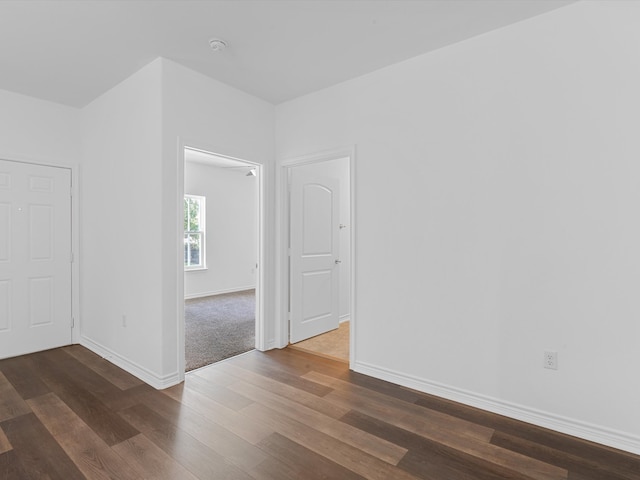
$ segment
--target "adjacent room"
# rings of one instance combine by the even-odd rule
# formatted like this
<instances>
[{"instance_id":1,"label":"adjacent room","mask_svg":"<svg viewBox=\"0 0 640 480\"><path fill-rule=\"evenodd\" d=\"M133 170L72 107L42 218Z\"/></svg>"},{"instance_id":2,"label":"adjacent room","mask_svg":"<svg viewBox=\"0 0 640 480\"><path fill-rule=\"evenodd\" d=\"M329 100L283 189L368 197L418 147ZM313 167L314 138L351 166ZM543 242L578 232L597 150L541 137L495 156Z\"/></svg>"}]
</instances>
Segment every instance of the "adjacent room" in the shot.
<instances>
[{"instance_id":1,"label":"adjacent room","mask_svg":"<svg viewBox=\"0 0 640 480\"><path fill-rule=\"evenodd\" d=\"M640 199L640 121L640 0L131 0L8 0L0 2L0 478L62 478L403 479L640 480L640 388L635 371L640 362L640 228L635 220ZM306 342L321 339L320 351Z\"/></svg>"},{"instance_id":2,"label":"adjacent room","mask_svg":"<svg viewBox=\"0 0 640 480\"><path fill-rule=\"evenodd\" d=\"M184 205L185 333L185 370L190 371L246 352L255 348L256 276L258 252L258 166L185 147Z\"/></svg>"}]
</instances>

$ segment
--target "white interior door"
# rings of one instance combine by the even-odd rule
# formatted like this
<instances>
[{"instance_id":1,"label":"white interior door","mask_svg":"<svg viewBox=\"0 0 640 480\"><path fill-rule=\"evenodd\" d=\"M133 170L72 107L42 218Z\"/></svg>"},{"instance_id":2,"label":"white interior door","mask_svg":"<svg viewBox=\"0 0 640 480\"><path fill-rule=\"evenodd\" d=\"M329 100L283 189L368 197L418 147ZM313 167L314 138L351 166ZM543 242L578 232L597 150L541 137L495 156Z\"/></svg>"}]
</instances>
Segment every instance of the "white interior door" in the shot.
<instances>
[{"instance_id":1,"label":"white interior door","mask_svg":"<svg viewBox=\"0 0 640 480\"><path fill-rule=\"evenodd\" d=\"M0 160L0 358L4 358L71 344L71 178L69 169L43 166Z\"/></svg>"},{"instance_id":2,"label":"white interior door","mask_svg":"<svg viewBox=\"0 0 640 480\"><path fill-rule=\"evenodd\" d=\"M290 342L294 343L337 328L339 323L339 179L312 175L292 168L290 195Z\"/></svg>"}]
</instances>

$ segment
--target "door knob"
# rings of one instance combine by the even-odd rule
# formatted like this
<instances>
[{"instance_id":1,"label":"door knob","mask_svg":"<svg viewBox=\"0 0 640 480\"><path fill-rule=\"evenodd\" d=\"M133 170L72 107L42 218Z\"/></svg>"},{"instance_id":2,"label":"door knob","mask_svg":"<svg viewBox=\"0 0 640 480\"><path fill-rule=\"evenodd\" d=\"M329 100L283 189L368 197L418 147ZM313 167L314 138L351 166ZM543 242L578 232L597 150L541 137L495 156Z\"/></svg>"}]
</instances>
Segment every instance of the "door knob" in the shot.
<instances>
[{"instance_id":1,"label":"door knob","mask_svg":"<svg viewBox=\"0 0 640 480\"><path fill-rule=\"evenodd\" d=\"M336 265L341 263L341 260L337 259L336 258L335 263Z\"/></svg>"}]
</instances>

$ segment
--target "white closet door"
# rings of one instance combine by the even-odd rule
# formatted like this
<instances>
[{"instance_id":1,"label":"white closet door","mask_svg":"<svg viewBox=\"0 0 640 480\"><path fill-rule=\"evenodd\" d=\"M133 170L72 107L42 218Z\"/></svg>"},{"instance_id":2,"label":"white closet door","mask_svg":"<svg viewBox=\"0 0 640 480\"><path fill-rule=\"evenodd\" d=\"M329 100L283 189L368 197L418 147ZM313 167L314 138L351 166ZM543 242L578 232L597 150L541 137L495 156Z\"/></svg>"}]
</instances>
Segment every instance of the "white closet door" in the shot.
<instances>
[{"instance_id":1,"label":"white closet door","mask_svg":"<svg viewBox=\"0 0 640 480\"><path fill-rule=\"evenodd\" d=\"M294 343L337 328L339 324L339 179L306 174L298 171L294 168L292 173L290 193L290 302L291 308L290 331L290 342Z\"/></svg>"},{"instance_id":2,"label":"white closet door","mask_svg":"<svg viewBox=\"0 0 640 480\"><path fill-rule=\"evenodd\" d=\"M71 177L69 169L43 166L4 160L0 160L0 359L71 344Z\"/></svg>"}]
</instances>

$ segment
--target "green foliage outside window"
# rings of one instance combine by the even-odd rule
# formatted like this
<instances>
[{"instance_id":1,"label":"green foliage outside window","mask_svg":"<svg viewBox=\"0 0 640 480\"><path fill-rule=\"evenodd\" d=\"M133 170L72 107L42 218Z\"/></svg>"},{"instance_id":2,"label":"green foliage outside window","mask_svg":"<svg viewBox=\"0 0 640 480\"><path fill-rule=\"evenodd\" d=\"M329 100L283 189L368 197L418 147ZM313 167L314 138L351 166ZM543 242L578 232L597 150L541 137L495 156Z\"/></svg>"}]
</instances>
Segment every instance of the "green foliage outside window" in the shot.
<instances>
[{"instance_id":1,"label":"green foliage outside window","mask_svg":"<svg viewBox=\"0 0 640 480\"><path fill-rule=\"evenodd\" d=\"M185 267L190 268L204 267L204 247L203 243L204 227L204 220L203 215L205 198L197 196L185 195L184 200L184 244L185 250L184 263Z\"/></svg>"}]
</instances>

